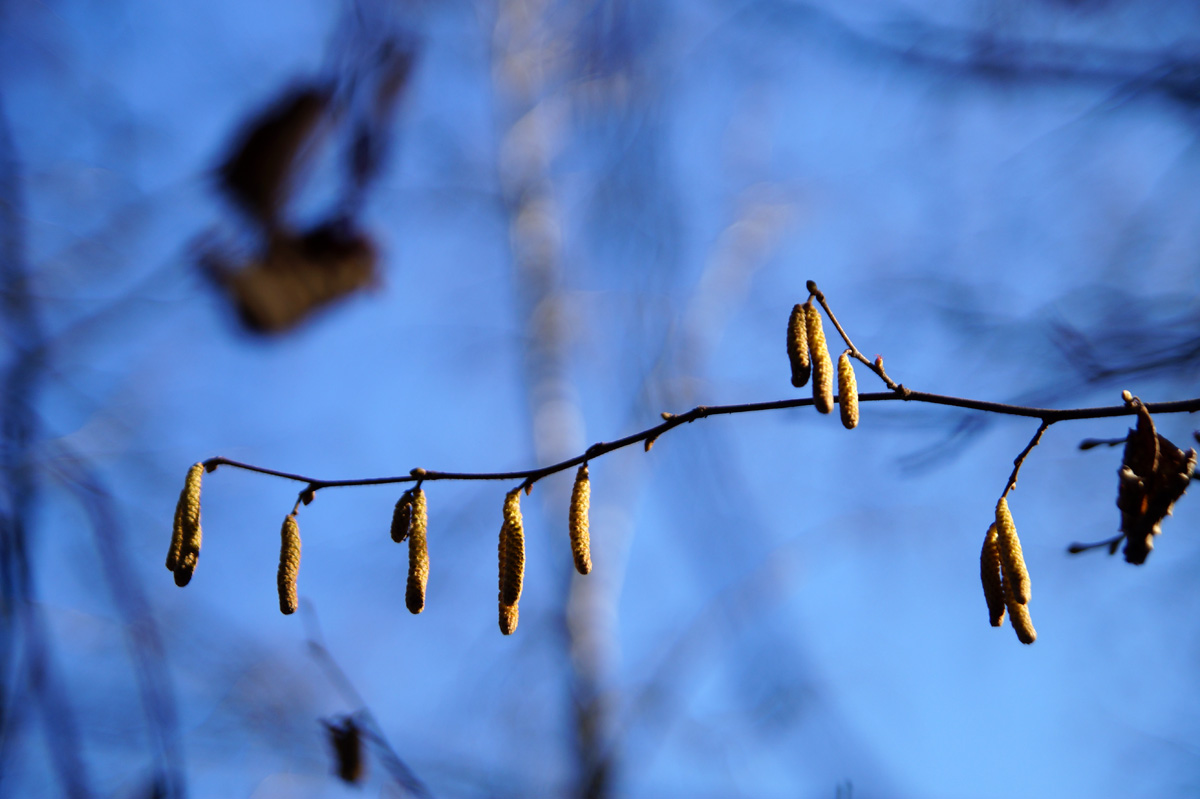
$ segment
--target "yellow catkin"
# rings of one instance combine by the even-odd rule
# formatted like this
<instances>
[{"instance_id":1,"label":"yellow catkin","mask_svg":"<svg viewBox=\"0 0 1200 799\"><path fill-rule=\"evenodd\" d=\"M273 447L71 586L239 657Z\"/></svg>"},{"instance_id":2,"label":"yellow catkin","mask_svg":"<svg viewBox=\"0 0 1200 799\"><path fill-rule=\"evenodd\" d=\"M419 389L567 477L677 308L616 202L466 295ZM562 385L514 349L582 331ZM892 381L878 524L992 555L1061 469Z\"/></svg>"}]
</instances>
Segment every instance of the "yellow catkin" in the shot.
<instances>
[{"instance_id":1,"label":"yellow catkin","mask_svg":"<svg viewBox=\"0 0 1200 799\"><path fill-rule=\"evenodd\" d=\"M181 491L174 515L173 532L170 546L166 560L166 568L173 572L177 569L182 548L184 536L182 522L183 515L184 495Z\"/></svg>"},{"instance_id":2,"label":"yellow catkin","mask_svg":"<svg viewBox=\"0 0 1200 799\"><path fill-rule=\"evenodd\" d=\"M404 492L395 505L391 524L390 533L392 540L397 543L403 543L407 538L411 529L413 510L413 489Z\"/></svg>"},{"instance_id":3,"label":"yellow catkin","mask_svg":"<svg viewBox=\"0 0 1200 799\"><path fill-rule=\"evenodd\" d=\"M572 493L569 515L569 529L572 552L576 570L582 575L588 574L591 570L589 519L590 491L590 483L587 463L579 467L576 475Z\"/></svg>"},{"instance_id":4,"label":"yellow catkin","mask_svg":"<svg viewBox=\"0 0 1200 799\"><path fill-rule=\"evenodd\" d=\"M1005 600L1010 616L1011 623L1018 638L1023 644L1032 644L1036 639L1037 635L1032 623L1027 604L1018 602L1015 597L1009 581L1005 578L1004 585Z\"/></svg>"},{"instance_id":5,"label":"yellow catkin","mask_svg":"<svg viewBox=\"0 0 1200 799\"><path fill-rule=\"evenodd\" d=\"M406 607L413 615L423 612L429 571L429 561L427 545L427 507L423 490L418 487L413 490L412 498L411 523L408 536L409 552L409 566L406 590Z\"/></svg>"},{"instance_id":6,"label":"yellow catkin","mask_svg":"<svg viewBox=\"0 0 1200 799\"><path fill-rule=\"evenodd\" d=\"M294 513L286 516L281 529L281 542L280 559L277 576L280 611L286 615L294 614L298 607L298 597L297 584L301 553L301 540L297 521Z\"/></svg>"},{"instance_id":7,"label":"yellow catkin","mask_svg":"<svg viewBox=\"0 0 1200 799\"><path fill-rule=\"evenodd\" d=\"M990 625L996 627L1002 626L1004 620L1006 603L1003 584L998 544L998 535L996 525L992 524L988 529L981 552L980 560L981 580L989 613Z\"/></svg>"},{"instance_id":8,"label":"yellow catkin","mask_svg":"<svg viewBox=\"0 0 1200 799\"><path fill-rule=\"evenodd\" d=\"M517 603L506 604L504 600L504 588L508 567L507 558L508 546L511 539L508 510L510 503L517 503L516 511L519 515L519 492L513 492L517 494L514 500L512 493L505 497L505 521L501 529L498 546L499 572L499 590L498 595L499 617L499 626L503 635L512 635L517 628L519 620L519 612Z\"/></svg>"},{"instance_id":9,"label":"yellow catkin","mask_svg":"<svg viewBox=\"0 0 1200 799\"><path fill-rule=\"evenodd\" d=\"M806 385L810 377L811 367L808 344L805 314L805 307L799 303L793 307L789 321L787 339L787 348L791 369L791 381L793 386L798 388Z\"/></svg>"},{"instance_id":10,"label":"yellow catkin","mask_svg":"<svg viewBox=\"0 0 1200 799\"><path fill-rule=\"evenodd\" d=\"M1017 603L1023 605L1029 602L1031 594L1031 585L1020 542L1008 506L1006 498L1001 497L997 504L995 521L998 535L998 546L1005 582L1011 586L1012 595Z\"/></svg>"},{"instance_id":11,"label":"yellow catkin","mask_svg":"<svg viewBox=\"0 0 1200 799\"><path fill-rule=\"evenodd\" d=\"M840 355L838 363L838 399L842 423L846 429L853 429L857 426L859 419L859 412L858 395L855 375L848 350Z\"/></svg>"},{"instance_id":12,"label":"yellow catkin","mask_svg":"<svg viewBox=\"0 0 1200 799\"><path fill-rule=\"evenodd\" d=\"M202 539L200 502L201 484L204 468L202 463L196 463L189 470L177 507L177 511L181 533L181 541L174 571L175 583L181 587L189 583L197 564ZM171 547L174 554L174 540Z\"/></svg>"},{"instance_id":13,"label":"yellow catkin","mask_svg":"<svg viewBox=\"0 0 1200 799\"><path fill-rule=\"evenodd\" d=\"M500 602L499 609L499 626L502 634L507 635L513 634L517 628L519 620L519 612L518 605L505 605Z\"/></svg>"},{"instance_id":14,"label":"yellow catkin","mask_svg":"<svg viewBox=\"0 0 1200 799\"><path fill-rule=\"evenodd\" d=\"M814 406L820 413L829 414L833 407L833 364L828 350L819 312L810 300L804 305L804 312L812 369Z\"/></svg>"},{"instance_id":15,"label":"yellow catkin","mask_svg":"<svg viewBox=\"0 0 1200 799\"><path fill-rule=\"evenodd\" d=\"M500 600L502 605L517 605L522 589L525 559L523 525L520 507L520 489L515 489L507 493L503 509L504 520L501 530L500 561Z\"/></svg>"}]
</instances>

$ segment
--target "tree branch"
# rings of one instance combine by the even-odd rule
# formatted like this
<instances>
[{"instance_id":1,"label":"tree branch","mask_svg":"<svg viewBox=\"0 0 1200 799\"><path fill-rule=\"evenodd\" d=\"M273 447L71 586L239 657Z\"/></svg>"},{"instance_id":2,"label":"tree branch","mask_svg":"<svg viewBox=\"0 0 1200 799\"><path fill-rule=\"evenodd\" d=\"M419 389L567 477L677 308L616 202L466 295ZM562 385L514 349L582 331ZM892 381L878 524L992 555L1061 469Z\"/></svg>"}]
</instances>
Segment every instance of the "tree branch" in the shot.
<instances>
[{"instance_id":1,"label":"tree branch","mask_svg":"<svg viewBox=\"0 0 1200 799\"><path fill-rule=\"evenodd\" d=\"M500 472L444 472L417 468L404 476L357 479L323 479L265 468L222 457L214 457L203 462L207 471L212 471L219 466L228 466L305 483L301 499L325 488L377 485L444 480L521 480L526 488L543 478L623 448L655 439L683 424L717 415L731 415L805 407L814 404L811 397L793 399L731 405L699 406L683 414L664 413L665 422L610 442L597 442L580 455L540 468ZM932 404L1006 415L1040 419L1043 425L1017 461L1008 486L1013 486L1021 464L1048 426L1059 422L1135 415L1136 411L1125 405L1062 409L1037 408L909 390L898 385L898 391L859 394L859 402L905 401ZM1146 409L1155 414L1200 412L1200 397L1178 401L1145 404Z\"/></svg>"}]
</instances>

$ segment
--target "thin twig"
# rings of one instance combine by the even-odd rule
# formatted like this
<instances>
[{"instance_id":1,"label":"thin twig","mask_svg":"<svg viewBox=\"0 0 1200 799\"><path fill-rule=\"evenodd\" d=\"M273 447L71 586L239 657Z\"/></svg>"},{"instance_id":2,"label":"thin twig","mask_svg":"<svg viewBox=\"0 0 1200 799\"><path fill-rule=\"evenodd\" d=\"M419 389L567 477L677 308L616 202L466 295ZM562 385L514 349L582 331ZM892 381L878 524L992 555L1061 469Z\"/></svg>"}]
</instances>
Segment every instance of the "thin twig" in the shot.
<instances>
[{"instance_id":1,"label":"thin twig","mask_svg":"<svg viewBox=\"0 0 1200 799\"><path fill-rule=\"evenodd\" d=\"M515 471L466 473L414 469L409 475L388 477L326 480L257 466L223 457L210 458L203 463L208 471L227 466L278 477L306 484L300 500L324 488L393 484L419 481L455 480L470 481L501 480L522 480L524 485L530 485L547 476L572 468L613 451L654 439L681 425L708 417L787 409L813 405L812 397L767 402L697 407L683 414L667 415L663 423L610 442L598 442L579 455L545 467ZM905 389L903 394L894 391L859 394L859 402L909 401L939 405L1006 415L1040 419L1045 426L1063 421L1105 418L1134 415L1137 411L1125 405L1069 409L1051 409L1021 406L916 391ZM1158 414L1200 411L1200 398L1177 401L1145 404L1148 411Z\"/></svg>"},{"instance_id":2,"label":"thin twig","mask_svg":"<svg viewBox=\"0 0 1200 799\"><path fill-rule=\"evenodd\" d=\"M1117 438L1105 439L1089 438L1082 440L1078 446L1079 450L1089 450L1096 447L1103 446L1114 447L1125 443L1127 439L1127 435Z\"/></svg>"},{"instance_id":3,"label":"thin twig","mask_svg":"<svg viewBox=\"0 0 1200 799\"><path fill-rule=\"evenodd\" d=\"M813 280L808 280L806 286L809 292L820 304L828 317L851 352L851 356L860 361L875 373L885 384L888 388L905 398L909 392L901 385L894 382L887 374L883 367L882 356L878 357L875 362L870 361L852 342L830 307L824 295Z\"/></svg>"},{"instance_id":4,"label":"thin twig","mask_svg":"<svg viewBox=\"0 0 1200 799\"><path fill-rule=\"evenodd\" d=\"M1030 453L1039 443L1044 433L1053 422L1044 419L1034 435L1026 446L1014 460L1014 468L1006 484L1002 497L1006 497L1009 492L1016 487L1019 472L1022 465L1026 458Z\"/></svg>"},{"instance_id":5,"label":"thin twig","mask_svg":"<svg viewBox=\"0 0 1200 799\"><path fill-rule=\"evenodd\" d=\"M378 721L352 683L325 645L314 606L306 600L304 617L309 637L308 644L310 653L320 666L343 699L357 708L353 714L367 724L362 730L376 748L376 755L393 780L407 793L420 799L428 799L431 795L429 789L413 770L399 755L383 733Z\"/></svg>"},{"instance_id":6,"label":"thin twig","mask_svg":"<svg viewBox=\"0 0 1200 799\"><path fill-rule=\"evenodd\" d=\"M528 491L540 479L633 444L644 443L646 451L663 434L683 424L716 415L727 415L801 407L813 405L812 397L788 400L718 406L698 406L683 414L662 413L664 421L660 424L611 442L597 442L580 455L540 468L503 472L462 473L433 471L415 468L406 476L335 480L322 480L298 474L264 468L222 457L215 457L203 462L208 472L225 465L308 484L298 496L293 512L312 501L316 492L324 488L392 484L428 480L522 480L521 487ZM818 301L854 357L880 377L890 391L858 395L859 402L891 401L914 401L993 413L1041 419L1042 423L1031 442L1014 462L1015 467L1005 490L1005 495L1014 487L1021 464L1049 426L1060 421L1130 415L1137 413L1128 405L1072 409L1048 409L1022 406L914 391L892 380L883 367L882 356L871 362L855 346L831 309L824 295L815 282L810 280L806 285L811 297ZM1200 398L1189 400L1148 405L1147 409L1155 413L1200 412Z\"/></svg>"},{"instance_id":7,"label":"thin twig","mask_svg":"<svg viewBox=\"0 0 1200 799\"><path fill-rule=\"evenodd\" d=\"M1102 541L1087 544L1077 543L1073 543L1068 547L1067 551L1072 554L1076 554L1094 549L1106 547L1110 549L1110 554L1114 554L1120 541L1124 539L1124 533L1120 533L1113 537Z\"/></svg>"}]
</instances>

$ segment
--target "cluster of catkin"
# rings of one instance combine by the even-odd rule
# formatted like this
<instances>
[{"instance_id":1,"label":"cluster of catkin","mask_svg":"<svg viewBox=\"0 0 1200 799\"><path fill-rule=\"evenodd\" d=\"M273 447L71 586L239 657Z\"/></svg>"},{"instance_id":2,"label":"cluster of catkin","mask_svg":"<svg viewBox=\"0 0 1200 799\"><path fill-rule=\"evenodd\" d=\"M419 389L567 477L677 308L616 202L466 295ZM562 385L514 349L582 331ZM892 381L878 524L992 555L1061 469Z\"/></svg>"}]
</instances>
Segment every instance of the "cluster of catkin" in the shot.
<instances>
[{"instance_id":1,"label":"cluster of catkin","mask_svg":"<svg viewBox=\"0 0 1200 799\"><path fill-rule=\"evenodd\" d=\"M824 332L820 312L810 298L805 304L795 304L790 316L787 337L787 348L791 369L793 386L799 388L807 384L811 375L813 383L813 404L821 414L831 413L834 404L833 385L833 367ZM839 357L837 369L838 393L841 421L847 429L856 428L859 418L858 395L855 375L851 361L851 350L847 349Z\"/></svg>"},{"instance_id":2,"label":"cluster of catkin","mask_svg":"<svg viewBox=\"0 0 1200 799\"><path fill-rule=\"evenodd\" d=\"M523 586L525 559L525 539L520 503L522 487L518 486L506 494L503 507L503 517L498 544L498 583L499 628L504 635L510 635L516 630L519 620L519 602ZM581 465L576 473L569 510L569 533L573 559L577 571L584 576L591 571L589 519L590 485L587 463Z\"/></svg>"},{"instance_id":3,"label":"cluster of catkin","mask_svg":"<svg viewBox=\"0 0 1200 799\"><path fill-rule=\"evenodd\" d=\"M410 613L419 614L424 610L429 571L427 536L427 506L424 492L419 482L415 487L404 492L394 507L390 531L392 540L410 546L405 602ZM525 553L524 532L519 498L524 485L507 492L505 497L499 545L499 627L505 635L513 634L518 624L518 606L523 584ZM190 468L176 507L172 538L166 561L167 568L172 571L179 586L188 585L196 566L201 544L200 493L204 464L198 463ZM301 540L295 510L285 518L281 530L281 546L277 580L280 610L285 616L298 610L298 580L301 552ZM586 575L591 571L589 524L590 485L588 469L585 462L576 472L569 512L569 529L572 554L577 572Z\"/></svg>"},{"instance_id":4,"label":"cluster of catkin","mask_svg":"<svg viewBox=\"0 0 1200 799\"><path fill-rule=\"evenodd\" d=\"M1023 644L1032 644L1037 638L1028 609L1031 592L1030 581L1016 529L1005 497L1001 497L996 508L995 521L989 528L985 537L980 557L981 579L991 625L997 627L1002 625L1007 611L1018 638Z\"/></svg>"},{"instance_id":5,"label":"cluster of catkin","mask_svg":"<svg viewBox=\"0 0 1200 799\"><path fill-rule=\"evenodd\" d=\"M203 463L195 463L189 470L178 500L175 512L172 538L166 561L166 568L173 572L176 584L181 587L186 586L190 581L196 567L201 545L202 533L200 519L200 498L201 484L204 468Z\"/></svg>"},{"instance_id":6,"label":"cluster of catkin","mask_svg":"<svg viewBox=\"0 0 1200 799\"><path fill-rule=\"evenodd\" d=\"M398 543L409 542L409 562L405 598L406 607L413 614L421 614L425 605L425 596L429 573L429 561L427 541L427 506L423 489L419 485L404 492L395 505L390 532L392 540Z\"/></svg>"},{"instance_id":7,"label":"cluster of catkin","mask_svg":"<svg viewBox=\"0 0 1200 799\"><path fill-rule=\"evenodd\" d=\"M166 561L167 568L173 572L176 584L182 587L189 583L196 567L201 544L200 501L201 482L205 467L203 463L195 463L189 470L176 507L172 538ZM283 614L293 614L298 608L297 580L300 562L301 544L298 526L294 511L285 518L281 531L281 551L277 579L280 608Z\"/></svg>"}]
</instances>

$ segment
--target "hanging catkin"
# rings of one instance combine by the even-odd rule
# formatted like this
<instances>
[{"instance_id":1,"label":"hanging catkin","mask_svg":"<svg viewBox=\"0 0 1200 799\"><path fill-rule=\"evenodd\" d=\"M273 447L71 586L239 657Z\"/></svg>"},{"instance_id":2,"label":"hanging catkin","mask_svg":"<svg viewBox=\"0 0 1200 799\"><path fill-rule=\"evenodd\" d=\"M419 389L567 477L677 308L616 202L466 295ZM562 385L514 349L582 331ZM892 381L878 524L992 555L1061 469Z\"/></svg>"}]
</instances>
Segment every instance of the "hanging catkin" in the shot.
<instances>
[{"instance_id":1,"label":"hanging catkin","mask_svg":"<svg viewBox=\"0 0 1200 799\"><path fill-rule=\"evenodd\" d=\"M181 493L175 509L172 538L166 561L166 566L168 570L173 572L177 569L182 548L184 535L182 523L183 515L183 494Z\"/></svg>"},{"instance_id":2,"label":"hanging catkin","mask_svg":"<svg viewBox=\"0 0 1200 799\"><path fill-rule=\"evenodd\" d=\"M811 372L804 306L797 303L792 310L789 320L787 338L787 349L791 370L791 381L793 386L799 388L807 384Z\"/></svg>"},{"instance_id":3,"label":"hanging catkin","mask_svg":"<svg viewBox=\"0 0 1200 799\"><path fill-rule=\"evenodd\" d=\"M395 505L391 524L390 533L392 540L397 543L401 543L406 540L410 532L413 515L413 489L405 491Z\"/></svg>"},{"instance_id":4,"label":"hanging catkin","mask_svg":"<svg viewBox=\"0 0 1200 799\"><path fill-rule=\"evenodd\" d=\"M589 512L590 496L590 483L587 463L580 465L575 478L569 512L569 529L572 552L576 570L582 575L588 574L592 567L590 552Z\"/></svg>"},{"instance_id":5,"label":"hanging catkin","mask_svg":"<svg viewBox=\"0 0 1200 799\"><path fill-rule=\"evenodd\" d=\"M996 525L998 536L998 547L1005 583L1010 586L1012 595L1016 603L1023 605L1029 602L1031 594L1031 583L1024 559L1020 542L1005 497L1001 497L997 504L996 513Z\"/></svg>"},{"instance_id":6,"label":"hanging catkin","mask_svg":"<svg viewBox=\"0 0 1200 799\"><path fill-rule=\"evenodd\" d=\"M1032 623L1027 604L1018 602L1013 592L1012 587L1006 576L1004 583L1005 595L1005 600L1013 628L1022 644L1032 644L1036 639L1037 635Z\"/></svg>"},{"instance_id":7,"label":"hanging catkin","mask_svg":"<svg viewBox=\"0 0 1200 799\"><path fill-rule=\"evenodd\" d=\"M857 426L859 419L859 412L858 395L855 375L848 350L840 355L838 363L838 398L841 420L846 429L853 429Z\"/></svg>"},{"instance_id":8,"label":"hanging catkin","mask_svg":"<svg viewBox=\"0 0 1200 799\"><path fill-rule=\"evenodd\" d=\"M295 513L286 516L281 529L281 543L280 558L277 577L280 611L287 616L295 612L298 607L297 581L301 555L301 540Z\"/></svg>"},{"instance_id":9,"label":"hanging catkin","mask_svg":"<svg viewBox=\"0 0 1200 799\"><path fill-rule=\"evenodd\" d=\"M418 486L412 492L411 523L408 536L409 552L409 566L406 590L406 607L412 614L419 614L424 610L426 589L429 572L429 562L427 546L427 509L424 491Z\"/></svg>"},{"instance_id":10,"label":"hanging catkin","mask_svg":"<svg viewBox=\"0 0 1200 799\"><path fill-rule=\"evenodd\" d=\"M991 626L998 627L1003 625L1006 604L998 545L998 533L994 522L988 529L981 552L980 559L981 580L988 609Z\"/></svg>"},{"instance_id":11,"label":"hanging catkin","mask_svg":"<svg viewBox=\"0 0 1200 799\"><path fill-rule=\"evenodd\" d=\"M174 561L174 576L176 584L181 587L189 583L196 567L201 546L202 534L200 518L200 503L201 483L204 467L202 463L197 463L190 467L176 510L177 523L167 561L168 566ZM180 546L176 550L176 539Z\"/></svg>"},{"instance_id":12,"label":"hanging catkin","mask_svg":"<svg viewBox=\"0 0 1200 799\"><path fill-rule=\"evenodd\" d=\"M810 299L804 307L808 344L811 358L812 370L814 406L820 413L827 414L831 412L833 407L833 365L827 346L820 315Z\"/></svg>"},{"instance_id":13,"label":"hanging catkin","mask_svg":"<svg viewBox=\"0 0 1200 799\"><path fill-rule=\"evenodd\" d=\"M514 633L517 628L519 621L519 610L518 605L505 605L501 602L499 605L499 626L503 635L510 635Z\"/></svg>"},{"instance_id":14,"label":"hanging catkin","mask_svg":"<svg viewBox=\"0 0 1200 799\"><path fill-rule=\"evenodd\" d=\"M506 494L503 510L503 524L501 529L500 560L500 602L504 605L517 605L522 590L525 555L524 548L523 522L520 507L520 489L515 489Z\"/></svg>"}]
</instances>

